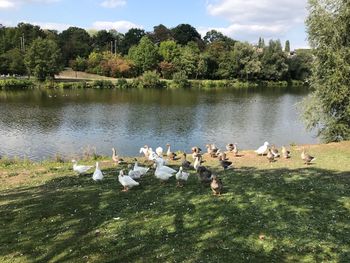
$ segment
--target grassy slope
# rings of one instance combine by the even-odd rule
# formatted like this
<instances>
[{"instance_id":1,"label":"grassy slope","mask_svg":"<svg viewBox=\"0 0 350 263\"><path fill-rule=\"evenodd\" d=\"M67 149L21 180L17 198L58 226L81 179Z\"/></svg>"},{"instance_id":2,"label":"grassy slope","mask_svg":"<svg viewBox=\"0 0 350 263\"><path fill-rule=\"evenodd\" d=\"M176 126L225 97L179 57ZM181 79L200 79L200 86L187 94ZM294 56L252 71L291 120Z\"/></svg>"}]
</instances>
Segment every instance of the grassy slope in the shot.
<instances>
[{"instance_id":1,"label":"grassy slope","mask_svg":"<svg viewBox=\"0 0 350 263\"><path fill-rule=\"evenodd\" d=\"M108 159L100 163L106 176L102 182L96 183L88 176L76 176L71 169L71 163L46 162L41 164L0 162L0 262L301 262L350 262L350 141L338 144L307 146L308 151L317 157L315 164L305 167L300 158L300 146L292 147L292 159L268 163L265 157L258 157L251 151L242 152L242 157L228 156L235 162L235 169L224 172L217 167L217 161L207 159L205 165L210 166L223 180L225 191L221 197L213 197L209 187L200 184L195 176L191 177L183 189L176 188L174 177L162 187L151 172L141 180L141 185L123 194L117 179L117 169ZM265 238L259 239L260 234Z\"/></svg>"},{"instance_id":2,"label":"grassy slope","mask_svg":"<svg viewBox=\"0 0 350 263\"><path fill-rule=\"evenodd\" d=\"M92 74L84 72L79 71L75 71L69 68L66 68L66 69L59 73L59 75L55 76L56 79L60 79L77 80L118 80L115 78L107 77L98 75L96 74Z\"/></svg>"}]
</instances>

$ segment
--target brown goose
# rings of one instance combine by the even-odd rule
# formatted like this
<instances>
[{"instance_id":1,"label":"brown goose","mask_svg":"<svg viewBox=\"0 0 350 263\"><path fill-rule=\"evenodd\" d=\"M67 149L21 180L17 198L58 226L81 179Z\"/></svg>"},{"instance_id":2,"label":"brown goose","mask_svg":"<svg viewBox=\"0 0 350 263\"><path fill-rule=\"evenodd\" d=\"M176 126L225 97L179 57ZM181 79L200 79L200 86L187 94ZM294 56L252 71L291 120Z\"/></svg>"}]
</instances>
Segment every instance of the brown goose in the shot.
<instances>
[{"instance_id":1,"label":"brown goose","mask_svg":"<svg viewBox=\"0 0 350 263\"><path fill-rule=\"evenodd\" d=\"M312 156L305 152L305 151L304 147L303 150L301 154L301 157L304 162L304 164L305 164L309 165L312 161L316 160L316 158Z\"/></svg>"},{"instance_id":2,"label":"brown goose","mask_svg":"<svg viewBox=\"0 0 350 263\"><path fill-rule=\"evenodd\" d=\"M190 163L187 159L187 155L184 151L182 159L182 167L185 169L190 169L191 161Z\"/></svg>"},{"instance_id":3,"label":"brown goose","mask_svg":"<svg viewBox=\"0 0 350 263\"><path fill-rule=\"evenodd\" d=\"M206 146L208 154L213 158L216 158L218 153L219 153L219 149L214 145L216 144L207 144Z\"/></svg>"},{"instance_id":4,"label":"brown goose","mask_svg":"<svg viewBox=\"0 0 350 263\"><path fill-rule=\"evenodd\" d=\"M226 145L226 150L230 152L232 152L234 148L234 144L231 143Z\"/></svg>"},{"instance_id":5,"label":"brown goose","mask_svg":"<svg viewBox=\"0 0 350 263\"><path fill-rule=\"evenodd\" d=\"M170 148L170 144L166 144L167 150L167 157L168 155L169 159L174 160L176 158L177 154L173 152L171 152Z\"/></svg>"},{"instance_id":6,"label":"brown goose","mask_svg":"<svg viewBox=\"0 0 350 263\"><path fill-rule=\"evenodd\" d=\"M211 183L210 185L213 192L213 195L218 195L220 196L222 192L223 188L223 184L221 180L222 179L219 179L215 174L214 176L213 174Z\"/></svg>"},{"instance_id":7,"label":"brown goose","mask_svg":"<svg viewBox=\"0 0 350 263\"><path fill-rule=\"evenodd\" d=\"M269 147L267 155L267 160L268 158L269 162L274 162L274 158L275 158L273 154L271 149Z\"/></svg>"},{"instance_id":8,"label":"brown goose","mask_svg":"<svg viewBox=\"0 0 350 263\"><path fill-rule=\"evenodd\" d=\"M116 152L115 148L112 148L112 158L113 162L117 165L117 164L121 164L124 163L124 160L117 155Z\"/></svg>"},{"instance_id":9,"label":"brown goose","mask_svg":"<svg viewBox=\"0 0 350 263\"><path fill-rule=\"evenodd\" d=\"M199 166L197 169L197 174L200 181L204 183L208 183L211 182L212 176L212 172L210 170L203 166Z\"/></svg>"},{"instance_id":10,"label":"brown goose","mask_svg":"<svg viewBox=\"0 0 350 263\"><path fill-rule=\"evenodd\" d=\"M227 160L224 160L222 156L219 157L220 164L223 168L225 170L229 168L232 164L232 162Z\"/></svg>"},{"instance_id":11,"label":"brown goose","mask_svg":"<svg viewBox=\"0 0 350 263\"><path fill-rule=\"evenodd\" d=\"M271 152L274 156L275 158L280 157L280 155L278 149L274 146L276 145L272 145L271 148Z\"/></svg>"},{"instance_id":12,"label":"brown goose","mask_svg":"<svg viewBox=\"0 0 350 263\"><path fill-rule=\"evenodd\" d=\"M285 159L290 158L290 151L287 150L285 146L282 146L282 147L281 151L282 155Z\"/></svg>"}]
</instances>

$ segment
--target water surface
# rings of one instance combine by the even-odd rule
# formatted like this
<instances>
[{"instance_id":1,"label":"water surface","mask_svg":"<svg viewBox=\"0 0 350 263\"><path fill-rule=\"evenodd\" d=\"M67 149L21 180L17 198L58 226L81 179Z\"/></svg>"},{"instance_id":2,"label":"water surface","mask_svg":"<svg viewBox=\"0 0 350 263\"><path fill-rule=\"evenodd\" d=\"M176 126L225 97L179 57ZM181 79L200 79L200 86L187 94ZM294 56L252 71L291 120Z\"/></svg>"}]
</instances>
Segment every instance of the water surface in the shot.
<instances>
[{"instance_id":1,"label":"water surface","mask_svg":"<svg viewBox=\"0 0 350 263\"><path fill-rule=\"evenodd\" d=\"M312 133L306 132L299 118L298 103L308 94L304 88L255 88L237 90L231 89L219 89L207 91L194 89L186 90L135 90L98 90L94 89L76 90L60 90L0 91L0 155L27 157L31 159L40 159L49 158L57 154L72 156L82 153L88 146L95 147L99 154L109 155L112 147L116 147L121 155L137 155L140 147L147 144L154 148L170 143L174 150L190 150L191 145L203 146L208 143L215 143L222 148L228 143L237 142L240 149L255 149L265 141L281 146L293 143L317 143Z\"/></svg>"}]
</instances>

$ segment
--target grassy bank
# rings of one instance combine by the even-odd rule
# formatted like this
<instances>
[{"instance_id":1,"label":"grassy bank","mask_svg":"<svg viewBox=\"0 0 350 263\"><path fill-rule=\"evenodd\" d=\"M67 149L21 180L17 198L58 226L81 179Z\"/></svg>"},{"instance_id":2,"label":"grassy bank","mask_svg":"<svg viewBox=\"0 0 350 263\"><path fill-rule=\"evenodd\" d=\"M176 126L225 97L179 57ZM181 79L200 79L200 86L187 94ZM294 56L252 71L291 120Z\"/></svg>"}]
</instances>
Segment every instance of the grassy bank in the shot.
<instances>
[{"instance_id":1,"label":"grassy bank","mask_svg":"<svg viewBox=\"0 0 350 263\"><path fill-rule=\"evenodd\" d=\"M150 73L147 75L132 79L119 79L100 76L83 72L76 72L68 69L57 75L55 81L37 82L33 80L11 79L0 80L0 89L8 90L17 89L26 89L35 87L39 88L58 89L78 89L85 88L108 89L141 88L194 88L205 89L228 88L242 88L257 87L261 86L266 87L276 87L299 86L303 86L304 82L298 81L245 81L236 79L232 80L189 80L185 79L175 80L169 80L161 79L156 75Z\"/></svg>"},{"instance_id":2,"label":"grassy bank","mask_svg":"<svg viewBox=\"0 0 350 263\"><path fill-rule=\"evenodd\" d=\"M72 172L72 163L50 161L35 163L27 161L11 161L6 159L0 160L0 244L0 262L7 262L350 262L350 141L325 145L307 146L307 150L318 158L313 165L305 166L300 158L301 146L291 147L292 159L281 159L269 164L265 157L258 157L251 151L242 151L239 157L227 156L234 162L235 168L224 172L219 168L217 160L205 157L205 164L221 177L224 184L224 194L220 197L213 197L208 186L200 184L192 171L189 180L183 188L177 188L174 177L162 186L150 171L140 182L140 186L123 193L117 179L117 172L126 165L116 167L108 158L99 161L106 178L101 182L93 182L90 175L78 176ZM169 165L178 168L180 161L174 161ZM94 164L94 160L85 160L80 163Z\"/></svg>"}]
</instances>

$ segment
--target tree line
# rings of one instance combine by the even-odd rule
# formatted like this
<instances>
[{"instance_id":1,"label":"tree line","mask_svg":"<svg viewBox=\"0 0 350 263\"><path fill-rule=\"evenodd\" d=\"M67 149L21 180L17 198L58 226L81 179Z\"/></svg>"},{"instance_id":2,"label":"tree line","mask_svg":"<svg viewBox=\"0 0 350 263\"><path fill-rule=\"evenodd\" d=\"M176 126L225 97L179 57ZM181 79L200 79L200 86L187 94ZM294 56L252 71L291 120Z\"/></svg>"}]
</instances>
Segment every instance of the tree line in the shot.
<instances>
[{"instance_id":1,"label":"tree line","mask_svg":"<svg viewBox=\"0 0 350 263\"><path fill-rule=\"evenodd\" d=\"M310 50L298 50L294 53L290 53L290 44L287 40L283 49L280 40L270 40L266 45L264 39L260 38L256 45L245 42L239 42L215 30L210 31L202 38L195 28L188 24L181 24L173 28L168 28L163 25L155 26L152 32L146 32L142 29L134 28L123 34L114 30L89 31L76 27L71 27L59 33L54 30L44 30L37 26L26 23L20 23L15 27L5 27L0 25L0 74L13 74L24 75L28 74L36 77L40 80L51 78L66 66L70 66L74 69L111 77L137 77L148 71L156 71L162 78L171 79L179 75L183 76L189 79L213 79L274 80L304 80L309 76L311 64L313 57Z\"/></svg>"}]
</instances>

